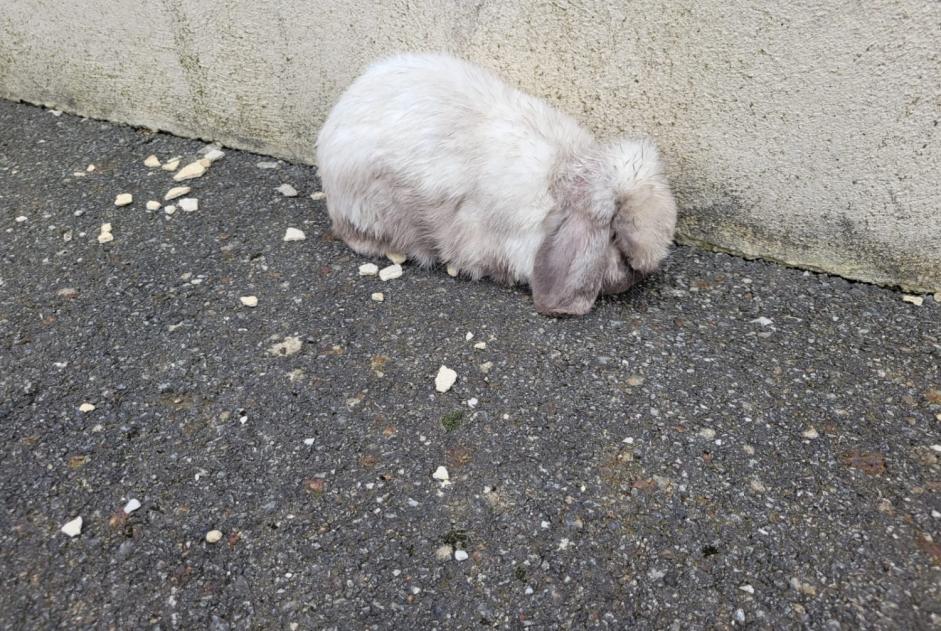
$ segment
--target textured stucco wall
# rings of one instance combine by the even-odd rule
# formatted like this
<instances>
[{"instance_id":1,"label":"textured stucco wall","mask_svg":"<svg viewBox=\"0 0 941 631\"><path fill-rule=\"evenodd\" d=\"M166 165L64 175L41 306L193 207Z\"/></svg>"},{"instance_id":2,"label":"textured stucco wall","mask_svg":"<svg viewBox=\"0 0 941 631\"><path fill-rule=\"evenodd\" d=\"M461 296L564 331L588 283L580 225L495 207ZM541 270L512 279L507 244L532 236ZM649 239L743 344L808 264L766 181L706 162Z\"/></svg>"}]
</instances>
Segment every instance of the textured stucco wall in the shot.
<instances>
[{"instance_id":1,"label":"textured stucco wall","mask_svg":"<svg viewBox=\"0 0 941 631\"><path fill-rule=\"evenodd\" d=\"M603 135L624 132L650 132L664 148L682 208L680 239L913 290L941 290L941 2L921 0L805 0L785 3L709 0L616 2L612 0L346 0L284 0L277 2L170 0L143 2L136 0L17 0L0 3L0 96L44 104L85 115L152 127L299 160L313 160L313 139L332 102L363 66L378 55L397 50L448 49L491 67L530 92L541 95Z\"/></svg>"}]
</instances>

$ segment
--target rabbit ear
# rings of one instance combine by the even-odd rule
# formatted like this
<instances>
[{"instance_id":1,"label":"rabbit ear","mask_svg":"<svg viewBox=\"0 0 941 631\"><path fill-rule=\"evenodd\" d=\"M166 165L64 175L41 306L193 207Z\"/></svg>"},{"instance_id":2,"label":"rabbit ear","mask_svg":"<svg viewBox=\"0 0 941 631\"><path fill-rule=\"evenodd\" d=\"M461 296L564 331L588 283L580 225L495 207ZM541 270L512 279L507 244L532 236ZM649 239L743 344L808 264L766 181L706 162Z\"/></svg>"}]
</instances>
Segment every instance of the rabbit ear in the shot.
<instances>
[{"instance_id":1,"label":"rabbit ear","mask_svg":"<svg viewBox=\"0 0 941 631\"><path fill-rule=\"evenodd\" d=\"M601 211L589 203L577 209L563 203L555 212L555 227L544 240L536 254L531 285L535 305L538 312L547 315L583 315L590 310L601 289L603 279L608 263L608 250L611 243L611 217L613 210L613 202L610 210L606 208Z\"/></svg>"}]
</instances>

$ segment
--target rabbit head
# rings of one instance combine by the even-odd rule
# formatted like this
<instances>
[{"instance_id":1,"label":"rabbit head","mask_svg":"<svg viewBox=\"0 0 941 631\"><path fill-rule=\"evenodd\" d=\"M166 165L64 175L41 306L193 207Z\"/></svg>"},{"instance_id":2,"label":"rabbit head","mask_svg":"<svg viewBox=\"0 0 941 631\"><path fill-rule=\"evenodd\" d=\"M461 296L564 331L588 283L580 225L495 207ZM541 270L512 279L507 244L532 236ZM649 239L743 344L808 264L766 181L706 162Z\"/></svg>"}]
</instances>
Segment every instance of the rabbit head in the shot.
<instances>
[{"instance_id":1,"label":"rabbit head","mask_svg":"<svg viewBox=\"0 0 941 631\"><path fill-rule=\"evenodd\" d=\"M585 153L561 159L549 187L556 204L547 219L547 235L536 254L531 283L536 310L547 315L582 315L589 311L598 295L622 292L656 269L668 253L676 224L676 206L668 185L656 148L651 141L623 139Z\"/></svg>"}]
</instances>

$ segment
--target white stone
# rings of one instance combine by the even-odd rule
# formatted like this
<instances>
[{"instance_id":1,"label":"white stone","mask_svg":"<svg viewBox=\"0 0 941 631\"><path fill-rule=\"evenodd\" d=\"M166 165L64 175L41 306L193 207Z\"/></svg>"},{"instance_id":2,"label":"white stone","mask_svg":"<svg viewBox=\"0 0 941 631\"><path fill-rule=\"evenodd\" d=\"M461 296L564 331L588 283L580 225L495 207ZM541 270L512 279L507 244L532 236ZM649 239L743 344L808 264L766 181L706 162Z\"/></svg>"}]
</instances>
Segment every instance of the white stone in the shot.
<instances>
[{"instance_id":1,"label":"white stone","mask_svg":"<svg viewBox=\"0 0 941 631\"><path fill-rule=\"evenodd\" d=\"M396 279L401 277L403 273L402 267L398 264L394 264L379 270L379 276L380 280L385 281Z\"/></svg>"},{"instance_id":2,"label":"white stone","mask_svg":"<svg viewBox=\"0 0 941 631\"><path fill-rule=\"evenodd\" d=\"M168 205L164 207L164 210L165 214L170 215L174 214L177 208L175 205Z\"/></svg>"},{"instance_id":3,"label":"white stone","mask_svg":"<svg viewBox=\"0 0 941 631\"><path fill-rule=\"evenodd\" d=\"M284 338L284 340L269 347L268 352L269 354L277 356L287 356L295 354L301 350L302 346L302 341L297 337L289 336Z\"/></svg>"},{"instance_id":4,"label":"white stone","mask_svg":"<svg viewBox=\"0 0 941 631\"><path fill-rule=\"evenodd\" d=\"M454 551L454 557L456 561L460 562L464 561L468 559L468 553L464 550L458 550Z\"/></svg>"},{"instance_id":5,"label":"white stone","mask_svg":"<svg viewBox=\"0 0 941 631\"><path fill-rule=\"evenodd\" d=\"M279 166L277 162L273 161L264 161L256 164L257 168L266 169L275 169Z\"/></svg>"},{"instance_id":6,"label":"white stone","mask_svg":"<svg viewBox=\"0 0 941 631\"><path fill-rule=\"evenodd\" d=\"M445 544L438 547L435 552L435 556L437 560L441 561L445 561L450 560L453 553L453 548L449 545Z\"/></svg>"},{"instance_id":7,"label":"white stone","mask_svg":"<svg viewBox=\"0 0 941 631\"><path fill-rule=\"evenodd\" d=\"M377 265L373 263L366 263L359 266L358 270L359 276L373 276L378 274L379 269Z\"/></svg>"},{"instance_id":8,"label":"white stone","mask_svg":"<svg viewBox=\"0 0 941 631\"><path fill-rule=\"evenodd\" d=\"M390 253L385 256L394 264L397 265L401 265L406 262L407 258L406 256L398 253Z\"/></svg>"},{"instance_id":9,"label":"white stone","mask_svg":"<svg viewBox=\"0 0 941 631\"><path fill-rule=\"evenodd\" d=\"M180 209L186 212L193 212L198 210L198 198L181 198L178 203Z\"/></svg>"},{"instance_id":10,"label":"white stone","mask_svg":"<svg viewBox=\"0 0 941 631\"><path fill-rule=\"evenodd\" d=\"M485 350L487 347L486 342L481 341L474 344L474 348L480 350Z\"/></svg>"},{"instance_id":11,"label":"white stone","mask_svg":"<svg viewBox=\"0 0 941 631\"><path fill-rule=\"evenodd\" d=\"M89 172L94 172L96 169L95 165L93 164L89 164L86 168L86 172L91 173Z\"/></svg>"},{"instance_id":12,"label":"white stone","mask_svg":"<svg viewBox=\"0 0 941 631\"><path fill-rule=\"evenodd\" d=\"M384 294L381 292L375 292L371 294L371 299L376 302L383 302L384 300Z\"/></svg>"},{"instance_id":13,"label":"white stone","mask_svg":"<svg viewBox=\"0 0 941 631\"><path fill-rule=\"evenodd\" d=\"M121 207L129 205L133 202L133 198L132 194L128 193L123 193L117 195L114 202L115 206Z\"/></svg>"},{"instance_id":14,"label":"white stone","mask_svg":"<svg viewBox=\"0 0 941 631\"><path fill-rule=\"evenodd\" d=\"M198 161L196 161L186 165L173 176L174 181L182 181L199 177L205 174L206 168L203 164Z\"/></svg>"},{"instance_id":15,"label":"white stone","mask_svg":"<svg viewBox=\"0 0 941 631\"><path fill-rule=\"evenodd\" d=\"M141 503L139 500L132 498L127 502L123 508L123 510L127 515L137 510L141 507Z\"/></svg>"},{"instance_id":16,"label":"white stone","mask_svg":"<svg viewBox=\"0 0 941 631\"><path fill-rule=\"evenodd\" d=\"M155 200L150 200L146 202L146 209L152 211L158 210L161 206L160 202Z\"/></svg>"},{"instance_id":17,"label":"white stone","mask_svg":"<svg viewBox=\"0 0 941 631\"><path fill-rule=\"evenodd\" d=\"M242 305L248 307L253 308L258 305L258 297L251 295L249 296L244 296L240 297L240 301Z\"/></svg>"},{"instance_id":18,"label":"white stone","mask_svg":"<svg viewBox=\"0 0 941 631\"><path fill-rule=\"evenodd\" d=\"M734 617L737 622L741 624L746 621L746 617L743 609L739 608L734 612Z\"/></svg>"},{"instance_id":19,"label":"white stone","mask_svg":"<svg viewBox=\"0 0 941 631\"><path fill-rule=\"evenodd\" d=\"M924 299L922 296L910 295L906 294L902 296L902 300L909 303L913 304L917 306L922 306Z\"/></svg>"},{"instance_id":20,"label":"white stone","mask_svg":"<svg viewBox=\"0 0 941 631\"><path fill-rule=\"evenodd\" d=\"M774 321L769 318L762 316L749 321L754 324L758 324L761 326L770 326Z\"/></svg>"},{"instance_id":21,"label":"white stone","mask_svg":"<svg viewBox=\"0 0 941 631\"><path fill-rule=\"evenodd\" d=\"M762 493L767 490L764 484L760 480L754 479L750 481L750 486L751 490L757 493Z\"/></svg>"},{"instance_id":22,"label":"white stone","mask_svg":"<svg viewBox=\"0 0 941 631\"><path fill-rule=\"evenodd\" d=\"M101 244L107 243L113 241L112 228L111 223L104 223L100 229L100 233L97 238L98 242Z\"/></svg>"},{"instance_id":23,"label":"white stone","mask_svg":"<svg viewBox=\"0 0 941 631\"><path fill-rule=\"evenodd\" d=\"M711 440L715 438L716 434L715 430L710 428L704 428L697 434L701 437L707 440Z\"/></svg>"},{"instance_id":24,"label":"white stone","mask_svg":"<svg viewBox=\"0 0 941 631\"><path fill-rule=\"evenodd\" d=\"M305 240L306 236L303 231L292 227L288 227L282 240L286 242L299 241Z\"/></svg>"},{"instance_id":25,"label":"white stone","mask_svg":"<svg viewBox=\"0 0 941 631\"><path fill-rule=\"evenodd\" d=\"M437 391L441 393L447 392L455 384L457 377L457 372L443 365L440 367L435 379L435 386Z\"/></svg>"},{"instance_id":26,"label":"white stone","mask_svg":"<svg viewBox=\"0 0 941 631\"><path fill-rule=\"evenodd\" d=\"M150 168L160 167L161 163L157 156L152 154L147 157L144 161L144 165Z\"/></svg>"},{"instance_id":27,"label":"white stone","mask_svg":"<svg viewBox=\"0 0 941 631\"><path fill-rule=\"evenodd\" d=\"M173 187L165 194L164 199L165 201L169 201L177 198L187 194L191 191L191 187L187 186L180 186L178 187Z\"/></svg>"},{"instance_id":28,"label":"white stone","mask_svg":"<svg viewBox=\"0 0 941 631\"><path fill-rule=\"evenodd\" d=\"M448 266L447 264L446 270L447 274L452 277L457 277L459 273L458 269L454 266L449 264Z\"/></svg>"},{"instance_id":29,"label":"white stone","mask_svg":"<svg viewBox=\"0 0 941 631\"><path fill-rule=\"evenodd\" d=\"M432 477L435 479L440 481L445 482L449 481L449 473L446 467L440 466L433 472Z\"/></svg>"},{"instance_id":30,"label":"white stone","mask_svg":"<svg viewBox=\"0 0 941 631\"><path fill-rule=\"evenodd\" d=\"M930 447L933 451L941 453L941 444L934 444Z\"/></svg>"},{"instance_id":31,"label":"white stone","mask_svg":"<svg viewBox=\"0 0 941 631\"><path fill-rule=\"evenodd\" d=\"M213 529L207 532L205 536L206 543L213 544L218 543L222 538L223 535L221 531Z\"/></svg>"},{"instance_id":32,"label":"white stone","mask_svg":"<svg viewBox=\"0 0 941 631\"><path fill-rule=\"evenodd\" d=\"M493 366L493 362L488 361L483 363L479 366L479 370L484 374L488 374L492 370Z\"/></svg>"},{"instance_id":33,"label":"white stone","mask_svg":"<svg viewBox=\"0 0 941 631\"><path fill-rule=\"evenodd\" d=\"M470 341L474 338L474 334L471 332L467 332L465 335L465 341Z\"/></svg>"},{"instance_id":34,"label":"white stone","mask_svg":"<svg viewBox=\"0 0 941 631\"><path fill-rule=\"evenodd\" d=\"M467 400L467 404L469 407L474 408L478 405L479 401L477 398L471 398Z\"/></svg>"},{"instance_id":35,"label":"white stone","mask_svg":"<svg viewBox=\"0 0 941 631\"><path fill-rule=\"evenodd\" d=\"M749 584L745 584L739 587L740 590L750 594L754 594L755 591L753 587Z\"/></svg>"},{"instance_id":36,"label":"white stone","mask_svg":"<svg viewBox=\"0 0 941 631\"><path fill-rule=\"evenodd\" d=\"M170 159L162 165L162 169L166 171L175 171L178 167L181 161L179 157L175 157Z\"/></svg>"},{"instance_id":37,"label":"white stone","mask_svg":"<svg viewBox=\"0 0 941 631\"><path fill-rule=\"evenodd\" d=\"M276 190L286 197L295 197L298 195L298 191L294 187L286 183L282 183Z\"/></svg>"},{"instance_id":38,"label":"white stone","mask_svg":"<svg viewBox=\"0 0 941 631\"><path fill-rule=\"evenodd\" d=\"M808 439L815 439L819 437L817 430L812 426L802 432L802 436Z\"/></svg>"},{"instance_id":39,"label":"white stone","mask_svg":"<svg viewBox=\"0 0 941 631\"><path fill-rule=\"evenodd\" d=\"M96 408L96 406L90 403L86 402L79 405L79 410L83 413L88 413L94 411Z\"/></svg>"},{"instance_id":40,"label":"white stone","mask_svg":"<svg viewBox=\"0 0 941 631\"><path fill-rule=\"evenodd\" d=\"M77 537L81 532L83 524L83 520L81 516L78 516L65 524L61 528L61 532L71 537Z\"/></svg>"},{"instance_id":41,"label":"white stone","mask_svg":"<svg viewBox=\"0 0 941 631\"><path fill-rule=\"evenodd\" d=\"M15 217L15 221L18 223L22 223L27 221L27 217L22 215Z\"/></svg>"},{"instance_id":42,"label":"white stone","mask_svg":"<svg viewBox=\"0 0 941 631\"><path fill-rule=\"evenodd\" d=\"M316 191L316 192L311 193L310 198L315 201L320 201L326 199L326 193L322 191Z\"/></svg>"},{"instance_id":43,"label":"white stone","mask_svg":"<svg viewBox=\"0 0 941 631\"><path fill-rule=\"evenodd\" d=\"M217 161L225 156L224 152L217 148L213 147L206 151L204 155L205 159L211 163Z\"/></svg>"},{"instance_id":44,"label":"white stone","mask_svg":"<svg viewBox=\"0 0 941 631\"><path fill-rule=\"evenodd\" d=\"M303 440L303 441L306 446L311 446L314 444L315 440L314 438L307 438Z\"/></svg>"}]
</instances>

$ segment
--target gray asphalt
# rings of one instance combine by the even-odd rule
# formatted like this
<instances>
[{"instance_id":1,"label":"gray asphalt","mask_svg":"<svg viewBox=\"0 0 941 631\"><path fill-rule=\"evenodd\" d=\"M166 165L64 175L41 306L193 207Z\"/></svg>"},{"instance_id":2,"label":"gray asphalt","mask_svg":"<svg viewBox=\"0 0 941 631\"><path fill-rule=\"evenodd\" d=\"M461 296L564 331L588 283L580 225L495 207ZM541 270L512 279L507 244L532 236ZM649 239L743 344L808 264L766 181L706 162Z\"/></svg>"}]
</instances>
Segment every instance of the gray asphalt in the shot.
<instances>
[{"instance_id":1,"label":"gray asphalt","mask_svg":"<svg viewBox=\"0 0 941 631\"><path fill-rule=\"evenodd\" d=\"M536 314L527 292L406 266L403 278L386 282L357 275L362 260L330 236L314 168L298 165L256 166L272 158L231 150L191 185L200 209L168 216L143 207L173 185L169 172L143 166L146 155L194 157L205 144L0 101L0 491L0 623L5 628L316 629L613 628L930 628L941 623L941 306L929 296L921 307L904 302L899 292L678 246L662 272L580 319L549 320ZM433 379L442 364L459 374L452 390L437 394ZM284 337L298 337L302 348L289 356L268 353ZM76 515L85 523L74 539L59 530ZM114 241L100 245L96 237L102 223L111 222ZM283 242L288 226L304 230L306 241ZM301 194L288 199L274 189L290 182ZM132 192L133 204L116 209L114 197ZM448 468L449 485L431 477L439 466ZM142 506L128 515L121 509L132 497ZM244 295L258 296L255 309L239 303ZM215 528L223 535L214 545L204 539Z\"/></svg>"}]
</instances>

